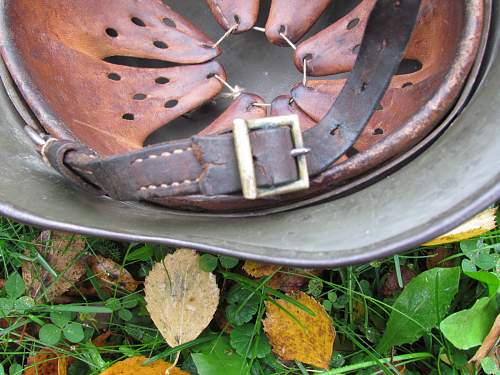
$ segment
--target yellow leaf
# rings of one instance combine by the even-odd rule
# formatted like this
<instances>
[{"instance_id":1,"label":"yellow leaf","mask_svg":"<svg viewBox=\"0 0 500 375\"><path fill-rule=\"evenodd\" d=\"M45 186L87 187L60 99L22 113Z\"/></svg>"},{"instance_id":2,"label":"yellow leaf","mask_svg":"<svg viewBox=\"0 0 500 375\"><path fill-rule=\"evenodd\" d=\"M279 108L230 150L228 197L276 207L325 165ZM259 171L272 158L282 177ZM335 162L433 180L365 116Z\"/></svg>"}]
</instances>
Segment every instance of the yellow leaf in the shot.
<instances>
[{"instance_id":1,"label":"yellow leaf","mask_svg":"<svg viewBox=\"0 0 500 375\"><path fill-rule=\"evenodd\" d=\"M211 321L216 311L219 300L219 290L217 286L215 276L200 269L199 262L199 257L193 250L179 249L173 254L167 256L163 261L156 264L145 280L145 298L148 310L154 323L168 344L173 347L196 339Z\"/></svg>"},{"instance_id":2,"label":"yellow leaf","mask_svg":"<svg viewBox=\"0 0 500 375\"><path fill-rule=\"evenodd\" d=\"M496 228L496 214L497 208L490 208L477 215L470 220L451 231L433 240L423 244L422 246L433 246L437 245L457 242L478 236Z\"/></svg>"},{"instance_id":3,"label":"yellow leaf","mask_svg":"<svg viewBox=\"0 0 500 375\"><path fill-rule=\"evenodd\" d=\"M86 245L85 239L81 236L61 232L49 231L42 232L37 240L36 247L39 253L58 275L57 279L45 269L37 262L24 262L22 266L22 275L27 287L27 294L38 301L42 300L51 301L55 298L60 296L69 290L85 273L85 264L84 259L78 258L84 250Z\"/></svg>"},{"instance_id":4,"label":"yellow leaf","mask_svg":"<svg viewBox=\"0 0 500 375\"><path fill-rule=\"evenodd\" d=\"M295 360L321 368L327 369L332 355L336 333L330 318L322 306L313 298L302 292L290 295L298 302L313 311L316 315L313 316L296 306L283 300L277 301L281 308L270 302L266 302L266 318L263 322L264 330L272 345L275 354L284 360Z\"/></svg>"},{"instance_id":5,"label":"yellow leaf","mask_svg":"<svg viewBox=\"0 0 500 375\"><path fill-rule=\"evenodd\" d=\"M148 359L143 356L137 356L118 362L100 374L101 375L165 375L166 371L169 369L168 375L189 375L189 373L172 366L170 363L160 360L146 366L141 365Z\"/></svg>"}]
</instances>

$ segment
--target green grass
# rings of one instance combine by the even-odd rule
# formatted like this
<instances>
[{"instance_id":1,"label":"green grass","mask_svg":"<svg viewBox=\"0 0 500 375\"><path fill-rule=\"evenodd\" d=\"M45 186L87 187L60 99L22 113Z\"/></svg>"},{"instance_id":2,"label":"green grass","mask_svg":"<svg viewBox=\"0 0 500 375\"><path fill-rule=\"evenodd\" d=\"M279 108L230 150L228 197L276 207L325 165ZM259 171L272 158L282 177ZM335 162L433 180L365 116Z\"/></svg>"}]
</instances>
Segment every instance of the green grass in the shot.
<instances>
[{"instance_id":1,"label":"green grass","mask_svg":"<svg viewBox=\"0 0 500 375\"><path fill-rule=\"evenodd\" d=\"M476 372L466 365L477 348L457 349L444 335L436 324L430 328L426 326L425 317L398 310L394 306L401 292L397 287L403 283L408 275L420 275L428 270L426 262L432 256L432 248L418 248L401 255L357 266L324 270L320 275L282 268L275 272L305 278L302 290L317 299L331 316L337 335L329 372L297 362L283 362L271 353L261 323L265 313L265 300L273 303L282 298L295 302L283 293L267 286L271 276L258 280L247 277L241 269L242 264L227 258L206 263L213 269L223 293L221 300L222 316L234 300L239 304L228 315L231 325L243 327L227 335L215 319L198 339L175 348L168 347L152 322L146 309L141 286L132 294L117 286L104 289L88 266L82 280L96 291L92 296L75 290L69 299L60 303L33 303L23 297L22 284L15 292L14 273L21 273L22 263L27 261L36 263L44 272L59 277L33 244L41 230L0 218L0 280L10 280L10 287L0 288L0 313L4 328L0 328L0 374L14 374L25 366L28 357L44 348L50 348L59 354L73 359L69 369L69 374L98 374L114 362L138 355L143 355L153 360L162 359L173 362L179 354L178 366L194 374L198 373L192 353L208 353L223 341L235 357L234 337L246 327L251 327L251 334L240 355L254 374L399 374L404 365L406 374L467 374ZM443 316L438 316L439 321L455 312L469 308L479 299L489 296L487 286L464 273L472 267L499 278L500 230L495 230L475 239L447 246L449 254L438 266L455 266L460 273L457 292ZM105 240L88 238L86 249L80 256L98 254L113 260L132 274L135 279L142 282L153 265L174 250L160 245L126 244ZM378 347L392 314L408 321L408 327L416 331L423 329L424 333L413 342L396 345L388 351L380 351ZM92 341L107 330L112 333L104 346L96 346ZM23 300L3 315L6 304L18 298ZM428 302L437 305L441 303L437 292ZM447 281L436 277L437 289ZM392 283L390 289L386 281L389 277ZM63 336L56 341L57 332ZM490 299L496 303L496 295Z\"/></svg>"}]
</instances>

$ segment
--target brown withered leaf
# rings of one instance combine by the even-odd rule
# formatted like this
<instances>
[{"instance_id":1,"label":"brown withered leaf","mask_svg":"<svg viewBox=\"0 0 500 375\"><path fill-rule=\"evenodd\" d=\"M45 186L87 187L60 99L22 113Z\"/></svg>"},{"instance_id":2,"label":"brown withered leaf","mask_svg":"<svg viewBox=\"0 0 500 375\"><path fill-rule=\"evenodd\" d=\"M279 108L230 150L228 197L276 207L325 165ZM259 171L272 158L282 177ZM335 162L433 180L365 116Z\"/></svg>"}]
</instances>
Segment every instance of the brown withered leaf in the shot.
<instances>
[{"instance_id":1,"label":"brown withered leaf","mask_svg":"<svg viewBox=\"0 0 500 375\"><path fill-rule=\"evenodd\" d=\"M146 366L141 365L148 359L143 356L136 356L116 363L101 373L100 375L163 375L167 373L167 369L169 375L189 375L189 373L179 369L171 364L162 360L159 360Z\"/></svg>"},{"instance_id":2,"label":"brown withered leaf","mask_svg":"<svg viewBox=\"0 0 500 375\"><path fill-rule=\"evenodd\" d=\"M89 261L91 269L103 288L115 288L116 286L120 289L132 292L136 290L139 284L127 270L123 267L110 259L97 255L90 257Z\"/></svg>"},{"instance_id":3,"label":"brown withered leaf","mask_svg":"<svg viewBox=\"0 0 500 375\"><path fill-rule=\"evenodd\" d=\"M160 262L155 264L145 281L145 298L148 310L154 323L166 341L171 347L175 347L183 343L195 340L211 321L216 311L219 300L219 291L215 277L212 273L204 272L199 265L199 257L193 250L179 249L175 253L168 255Z\"/></svg>"},{"instance_id":4,"label":"brown withered leaf","mask_svg":"<svg viewBox=\"0 0 500 375\"><path fill-rule=\"evenodd\" d=\"M315 269L286 268L281 270L273 276L267 285L272 288L280 290L287 293L298 291L307 285L308 285L311 275L320 275L323 270Z\"/></svg>"},{"instance_id":5,"label":"brown withered leaf","mask_svg":"<svg viewBox=\"0 0 500 375\"><path fill-rule=\"evenodd\" d=\"M280 269L280 266L269 264L262 263L251 261L245 261L243 266L243 270L250 276L254 278L259 278L271 275Z\"/></svg>"},{"instance_id":6,"label":"brown withered leaf","mask_svg":"<svg viewBox=\"0 0 500 375\"><path fill-rule=\"evenodd\" d=\"M328 368L332 354L336 333L330 318L320 303L302 291L289 295L302 305L314 312L314 317L302 309L284 300L275 301L281 308L270 302L266 302L266 317L263 321L264 330L273 348L273 352L283 360L295 360L324 369ZM294 320L289 314L295 318Z\"/></svg>"},{"instance_id":7,"label":"brown withered leaf","mask_svg":"<svg viewBox=\"0 0 500 375\"><path fill-rule=\"evenodd\" d=\"M316 269L308 269L292 268L250 261L246 261L244 264L243 269L248 275L254 278L261 278L275 274L266 285L272 288L280 290L289 293L299 290L308 284L309 280L308 275L317 275L321 274L322 270Z\"/></svg>"},{"instance_id":8,"label":"brown withered leaf","mask_svg":"<svg viewBox=\"0 0 500 375\"><path fill-rule=\"evenodd\" d=\"M27 365L23 373L25 375L67 375L68 361L67 357L58 354L49 349L42 349L34 356L30 356L27 361Z\"/></svg>"},{"instance_id":9,"label":"brown withered leaf","mask_svg":"<svg viewBox=\"0 0 500 375\"><path fill-rule=\"evenodd\" d=\"M22 266L22 272L23 278L27 287L27 295L29 295L37 301L43 300L50 301L68 291L85 273L85 262L83 258L77 259L85 249L86 241L82 236L53 231L44 231L40 235L36 242L36 248L39 253L58 275L57 279L37 262L24 262Z\"/></svg>"},{"instance_id":10,"label":"brown withered leaf","mask_svg":"<svg viewBox=\"0 0 500 375\"><path fill-rule=\"evenodd\" d=\"M113 333L109 330L101 334L92 340L93 344L97 347L101 347L106 345L107 340L111 337Z\"/></svg>"}]
</instances>

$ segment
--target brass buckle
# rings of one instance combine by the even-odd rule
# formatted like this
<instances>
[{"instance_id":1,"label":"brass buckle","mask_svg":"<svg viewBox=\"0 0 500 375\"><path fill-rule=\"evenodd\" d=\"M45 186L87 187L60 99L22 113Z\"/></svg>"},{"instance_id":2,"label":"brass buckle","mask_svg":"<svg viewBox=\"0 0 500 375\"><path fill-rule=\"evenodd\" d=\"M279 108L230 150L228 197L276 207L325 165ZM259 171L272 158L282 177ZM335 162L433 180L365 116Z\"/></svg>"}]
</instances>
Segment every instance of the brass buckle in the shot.
<instances>
[{"instance_id":1,"label":"brass buckle","mask_svg":"<svg viewBox=\"0 0 500 375\"><path fill-rule=\"evenodd\" d=\"M240 176L243 194L246 199L253 200L260 198L288 193L308 189L309 187L309 179L306 156L306 154L310 151L304 148L302 133L300 127L299 119L297 115L272 117L250 120L236 119L233 123L233 130L236 154ZM277 187L269 188L258 188L257 184L250 137L250 131L267 128L281 127L286 126L290 127L294 149L290 151L297 161L299 179L291 183Z\"/></svg>"}]
</instances>

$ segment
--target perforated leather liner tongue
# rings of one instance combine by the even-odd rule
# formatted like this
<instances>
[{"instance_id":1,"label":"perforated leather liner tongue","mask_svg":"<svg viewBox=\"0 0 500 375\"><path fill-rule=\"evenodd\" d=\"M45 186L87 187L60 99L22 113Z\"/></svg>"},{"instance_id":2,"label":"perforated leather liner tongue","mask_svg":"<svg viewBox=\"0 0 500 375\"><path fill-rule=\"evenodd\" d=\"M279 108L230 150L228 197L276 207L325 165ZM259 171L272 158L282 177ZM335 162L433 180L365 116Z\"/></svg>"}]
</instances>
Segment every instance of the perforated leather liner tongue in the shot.
<instances>
[{"instance_id":1,"label":"perforated leather liner tongue","mask_svg":"<svg viewBox=\"0 0 500 375\"><path fill-rule=\"evenodd\" d=\"M241 33L250 30L256 23L259 12L260 0L205 0L215 18L220 25L226 30L227 30L236 24L239 26L233 33Z\"/></svg>"},{"instance_id":2,"label":"perforated leather liner tongue","mask_svg":"<svg viewBox=\"0 0 500 375\"><path fill-rule=\"evenodd\" d=\"M266 36L272 43L283 46L288 46L287 42L284 40L283 35L293 42L297 42L314 24L330 4L333 0L272 0L271 10L266 25Z\"/></svg>"},{"instance_id":3,"label":"perforated leather liner tongue","mask_svg":"<svg viewBox=\"0 0 500 375\"><path fill-rule=\"evenodd\" d=\"M56 138L76 139L105 156L139 149L148 135L165 124L207 102L222 90L222 85L213 75L225 78L224 70L218 62L211 62L221 51L212 47L209 38L159 0L127 0L113 1L91 0L7 0L5 4L8 21L19 61L6 60L19 87L31 83L29 90L24 90L23 94L44 127ZM117 65L106 61L113 61L116 56L133 57L135 65L141 66L145 59L159 60L160 69ZM21 63L24 67L26 75L14 73L22 70Z\"/></svg>"}]
</instances>

